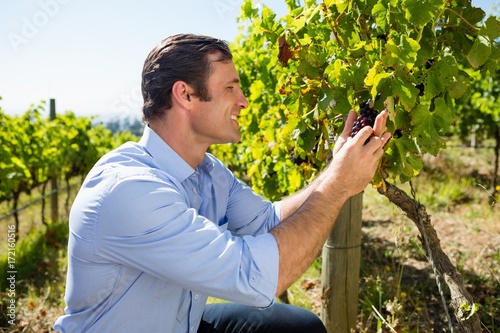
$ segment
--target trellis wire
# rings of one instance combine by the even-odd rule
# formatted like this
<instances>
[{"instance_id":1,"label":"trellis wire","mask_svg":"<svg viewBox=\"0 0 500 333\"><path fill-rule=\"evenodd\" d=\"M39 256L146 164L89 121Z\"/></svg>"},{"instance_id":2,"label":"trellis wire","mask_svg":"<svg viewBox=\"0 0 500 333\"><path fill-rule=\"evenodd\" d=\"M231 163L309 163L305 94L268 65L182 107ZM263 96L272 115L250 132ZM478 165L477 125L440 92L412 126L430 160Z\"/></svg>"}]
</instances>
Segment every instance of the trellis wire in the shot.
<instances>
[{"instance_id":1,"label":"trellis wire","mask_svg":"<svg viewBox=\"0 0 500 333\"><path fill-rule=\"evenodd\" d=\"M450 331L452 333L454 332L452 321L445 298L444 294L439 277L439 275L435 266L434 260L428 239L428 238L422 218L420 214L420 205L416 198L416 192L413 185L412 181L409 182L410 186L412 195L415 203L417 216L422 229L422 233L424 241L428 254L430 258L431 265L434 273L436 282L448 322Z\"/></svg>"},{"instance_id":2,"label":"trellis wire","mask_svg":"<svg viewBox=\"0 0 500 333\"><path fill-rule=\"evenodd\" d=\"M21 211L37 203L54 194L58 192L63 192L68 190L72 185L71 185L64 187L51 190L50 192L44 195L30 201L24 205L15 209L11 210L11 211L4 215L0 216L0 221L4 219L8 218Z\"/></svg>"}]
</instances>

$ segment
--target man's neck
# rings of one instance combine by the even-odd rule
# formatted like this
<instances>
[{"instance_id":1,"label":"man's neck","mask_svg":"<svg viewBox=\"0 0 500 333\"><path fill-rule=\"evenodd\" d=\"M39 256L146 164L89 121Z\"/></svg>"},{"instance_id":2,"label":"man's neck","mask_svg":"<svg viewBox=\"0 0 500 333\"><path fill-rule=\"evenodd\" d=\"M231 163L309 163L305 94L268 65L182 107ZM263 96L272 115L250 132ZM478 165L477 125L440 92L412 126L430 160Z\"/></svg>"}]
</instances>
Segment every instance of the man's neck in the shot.
<instances>
[{"instance_id":1,"label":"man's neck","mask_svg":"<svg viewBox=\"0 0 500 333\"><path fill-rule=\"evenodd\" d=\"M195 140L189 135L189 131L184 131L181 126L176 126L174 121L157 120L150 123L149 127L181 157L184 160L194 169L203 161L208 147L201 144Z\"/></svg>"}]
</instances>

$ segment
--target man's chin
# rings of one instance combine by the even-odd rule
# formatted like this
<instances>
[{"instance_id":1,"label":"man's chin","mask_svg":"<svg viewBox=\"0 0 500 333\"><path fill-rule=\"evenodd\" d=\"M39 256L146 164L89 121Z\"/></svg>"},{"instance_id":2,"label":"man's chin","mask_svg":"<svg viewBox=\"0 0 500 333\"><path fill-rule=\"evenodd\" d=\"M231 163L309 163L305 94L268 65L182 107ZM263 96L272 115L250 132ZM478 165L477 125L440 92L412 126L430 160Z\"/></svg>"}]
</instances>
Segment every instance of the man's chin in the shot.
<instances>
[{"instance_id":1,"label":"man's chin","mask_svg":"<svg viewBox=\"0 0 500 333\"><path fill-rule=\"evenodd\" d=\"M241 132L240 134L239 131L237 135L234 135L234 136L230 142L228 143L236 143L240 142L241 138Z\"/></svg>"},{"instance_id":2,"label":"man's chin","mask_svg":"<svg viewBox=\"0 0 500 333\"><path fill-rule=\"evenodd\" d=\"M241 138L241 134L240 136L235 136L231 138L229 138L225 140L221 140L220 142L216 142L215 144L234 144L240 142Z\"/></svg>"}]
</instances>

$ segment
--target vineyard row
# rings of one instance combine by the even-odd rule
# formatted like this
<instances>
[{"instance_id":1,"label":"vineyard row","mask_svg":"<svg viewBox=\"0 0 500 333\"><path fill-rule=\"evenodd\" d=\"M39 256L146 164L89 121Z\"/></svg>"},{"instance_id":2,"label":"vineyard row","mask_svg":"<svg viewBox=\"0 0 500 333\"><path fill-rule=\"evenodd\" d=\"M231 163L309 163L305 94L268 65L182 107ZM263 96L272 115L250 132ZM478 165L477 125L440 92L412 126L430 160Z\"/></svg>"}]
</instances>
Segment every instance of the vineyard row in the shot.
<instances>
[{"instance_id":1,"label":"vineyard row","mask_svg":"<svg viewBox=\"0 0 500 333\"><path fill-rule=\"evenodd\" d=\"M55 114L55 103L51 100L50 118L46 114L44 104L32 106L22 115L10 116L0 109L0 125L2 129L0 133L0 177L2 181L0 185L0 202L7 201L12 201L12 210L17 212L20 195L24 193L29 194L34 188L42 186L48 183L50 179L60 179L67 182L71 178L84 176L103 154L126 141L135 140L135 136L128 132L113 134L103 125L96 125L92 123L93 117L78 117L73 113L68 111L60 115Z\"/></svg>"}]
</instances>

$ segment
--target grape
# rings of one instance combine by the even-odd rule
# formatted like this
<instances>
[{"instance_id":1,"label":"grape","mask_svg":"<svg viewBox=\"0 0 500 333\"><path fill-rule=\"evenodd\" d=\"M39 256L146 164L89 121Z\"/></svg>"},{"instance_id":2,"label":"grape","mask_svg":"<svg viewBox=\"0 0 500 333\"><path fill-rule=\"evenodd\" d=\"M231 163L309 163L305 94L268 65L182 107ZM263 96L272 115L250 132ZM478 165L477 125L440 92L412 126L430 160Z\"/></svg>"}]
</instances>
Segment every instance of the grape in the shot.
<instances>
[{"instance_id":1,"label":"grape","mask_svg":"<svg viewBox=\"0 0 500 333\"><path fill-rule=\"evenodd\" d=\"M293 164L297 165L301 165L303 163L307 161L303 159L299 156L296 157L292 152L289 156L289 157Z\"/></svg>"},{"instance_id":2,"label":"grape","mask_svg":"<svg viewBox=\"0 0 500 333\"><path fill-rule=\"evenodd\" d=\"M363 101L360 105L359 111L359 115L354 123L352 128L351 137L353 137L363 128L367 126L373 127L377 116L379 112L374 109L370 99Z\"/></svg>"}]
</instances>

